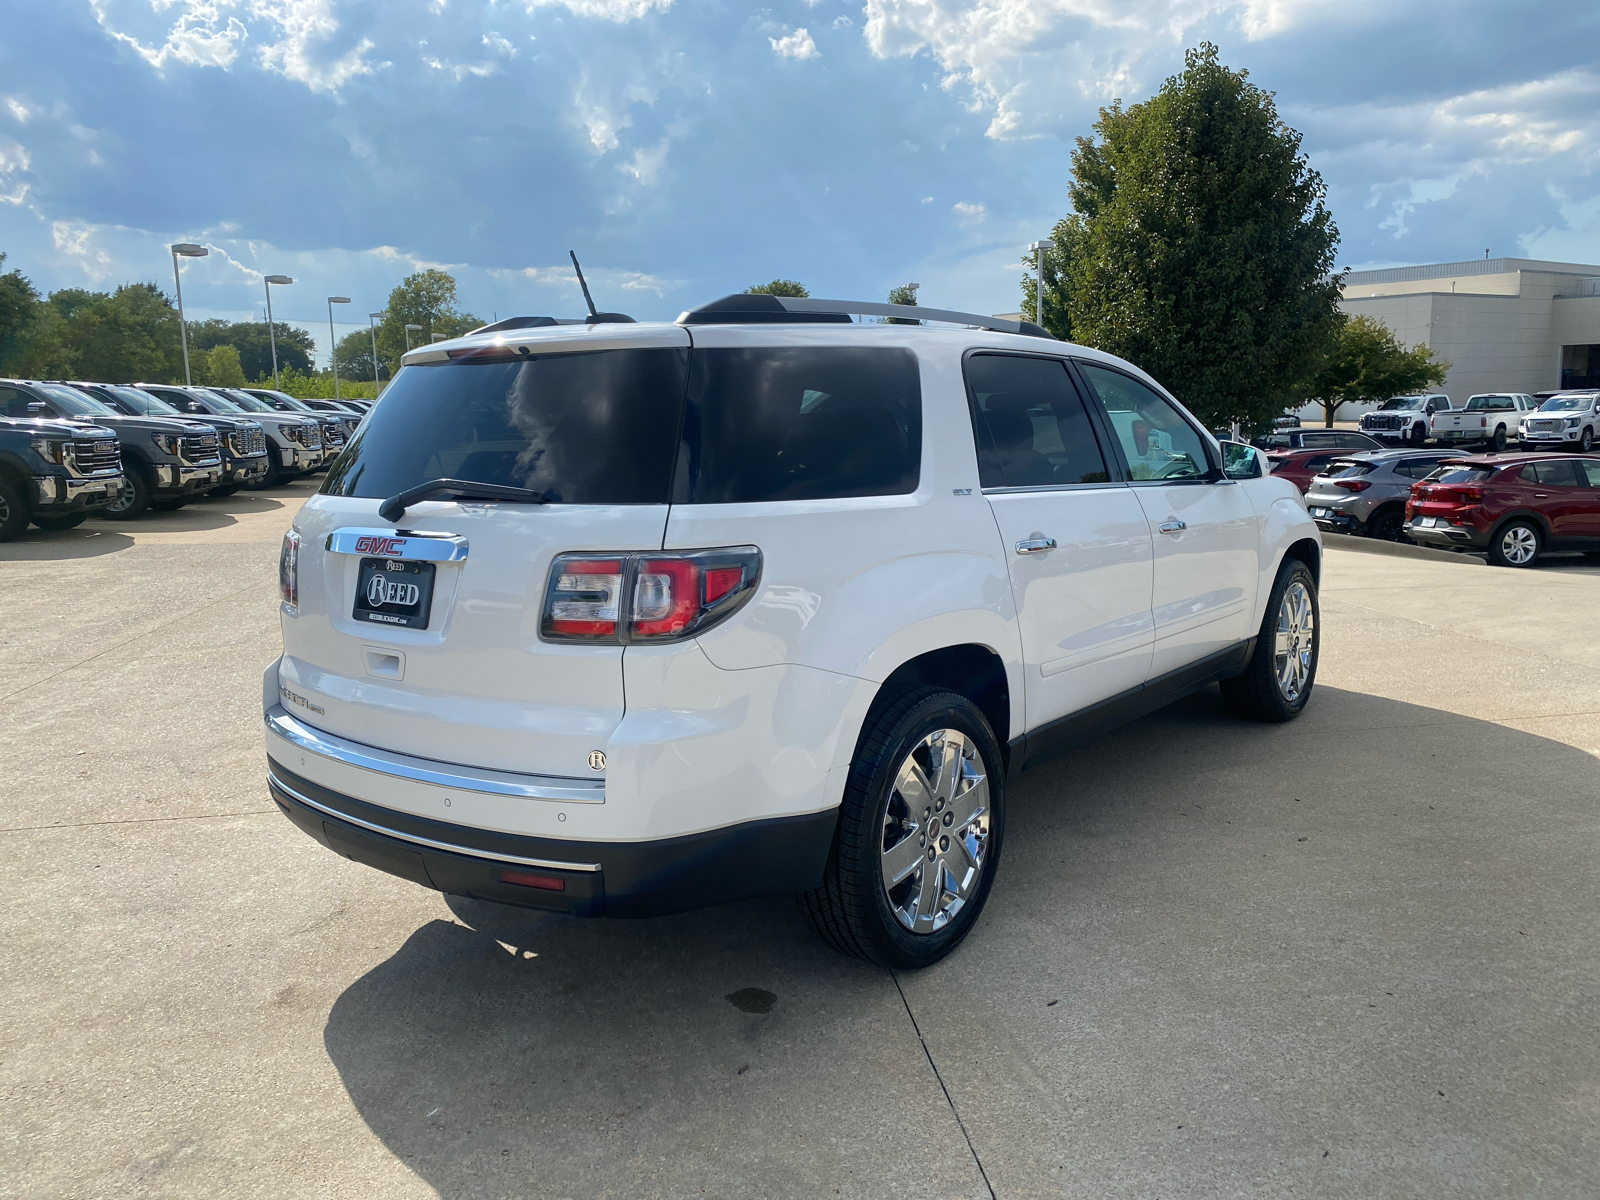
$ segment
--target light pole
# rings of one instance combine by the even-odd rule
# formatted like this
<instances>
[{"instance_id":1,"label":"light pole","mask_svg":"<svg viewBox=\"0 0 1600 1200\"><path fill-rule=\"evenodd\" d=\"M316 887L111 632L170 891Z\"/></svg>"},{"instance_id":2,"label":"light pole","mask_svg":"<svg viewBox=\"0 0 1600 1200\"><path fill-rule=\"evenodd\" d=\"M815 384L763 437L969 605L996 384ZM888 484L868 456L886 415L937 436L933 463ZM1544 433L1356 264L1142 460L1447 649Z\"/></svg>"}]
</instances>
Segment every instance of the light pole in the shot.
<instances>
[{"instance_id":1,"label":"light pole","mask_svg":"<svg viewBox=\"0 0 1600 1200\"><path fill-rule=\"evenodd\" d=\"M267 319L269 330L269 343L271 348L274 382L274 390L280 390L279 375L275 349L275 333L272 320L270 296L270 285L288 285L293 283L293 279L284 275L266 275L264 279L264 287L266 291L267 309Z\"/></svg>"},{"instance_id":2,"label":"light pole","mask_svg":"<svg viewBox=\"0 0 1600 1200\"><path fill-rule=\"evenodd\" d=\"M1042 271L1043 261L1043 255L1050 245L1049 241L1037 241L1030 245L1029 249L1036 254L1036 323L1042 326L1042 299L1043 277Z\"/></svg>"},{"instance_id":3,"label":"light pole","mask_svg":"<svg viewBox=\"0 0 1600 1200\"><path fill-rule=\"evenodd\" d=\"M406 324L404 327L407 353L411 348L410 334L414 331L420 334L423 330L423 326L415 324Z\"/></svg>"},{"instance_id":4,"label":"light pole","mask_svg":"<svg viewBox=\"0 0 1600 1200\"><path fill-rule=\"evenodd\" d=\"M170 246L173 260L176 290L180 319L180 333L185 371L185 386L192 386L189 357L187 348L186 327L181 290L181 277L178 261L178 257L203 257L208 255L208 249L200 244L180 243Z\"/></svg>"},{"instance_id":5,"label":"light pole","mask_svg":"<svg viewBox=\"0 0 1600 1200\"><path fill-rule=\"evenodd\" d=\"M381 383L379 376L378 354L375 336L375 321L379 319L387 320L388 313L384 311L369 313L369 329L371 333L374 362L374 374L375 390L381 391Z\"/></svg>"},{"instance_id":6,"label":"light pole","mask_svg":"<svg viewBox=\"0 0 1600 1200\"><path fill-rule=\"evenodd\" d=\"M440 341L447 340L447 335L435 333L430 335L430 343L435 343Z\"/></svg>"},{"instance_id":7,"label":"light pole","mask_svg":"<svg viewBox=\"0 0 1600 1200\"><path fill-rule=\"evenodd\" d=\"M337 369L337 344L333 320L332 305L336 303L347 304L351 302L350 297L328 297L328 307L330 330L330 355L335 385L335 400L339 400L339 383Z\"/></svg>"}]
</instances>

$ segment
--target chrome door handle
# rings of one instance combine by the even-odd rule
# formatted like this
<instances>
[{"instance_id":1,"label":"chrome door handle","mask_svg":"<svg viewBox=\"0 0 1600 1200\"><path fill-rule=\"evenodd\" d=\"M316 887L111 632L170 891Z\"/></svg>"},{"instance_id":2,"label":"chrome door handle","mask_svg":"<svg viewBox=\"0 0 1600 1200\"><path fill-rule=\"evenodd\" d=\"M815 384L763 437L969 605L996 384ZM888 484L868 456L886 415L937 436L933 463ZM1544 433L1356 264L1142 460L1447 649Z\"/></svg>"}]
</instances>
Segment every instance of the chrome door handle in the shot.
<instances>
[{"instance_id":1,"label":"chrome door handle","mask_svg":"<svg viewBox=\"0 0 1600 1200\"><path fill-rule=\"evenodd\" d=\"M1043 537L1037 537L1020 541L1015 545L1016 552L1023 555L1043 552L1055 549L1057 545L1055 538Z\"/></svg>"},{"instance_id":2,"label":"chrome door handle","mask_svg":"<svg viewBox=\"0 0 1600 1200\"><path fill-rule=\"evenodd\" d=\"M1186 529L1186 523L1181 520L1175 519L1170 519L1157 527L1159 531L1165 533L1177 533Z\"/></svg>"}]
</instances>

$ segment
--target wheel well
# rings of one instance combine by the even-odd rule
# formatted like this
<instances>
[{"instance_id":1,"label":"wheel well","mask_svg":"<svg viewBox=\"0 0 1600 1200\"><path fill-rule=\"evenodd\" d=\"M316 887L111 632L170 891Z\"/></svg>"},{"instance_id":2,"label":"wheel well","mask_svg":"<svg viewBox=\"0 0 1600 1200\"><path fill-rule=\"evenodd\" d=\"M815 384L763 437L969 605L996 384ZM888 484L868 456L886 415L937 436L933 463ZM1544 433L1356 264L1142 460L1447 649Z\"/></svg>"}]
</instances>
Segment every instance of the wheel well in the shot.
<instances>
[{"instance_id":1,"label":"wheel well","mask_svg":"<svg viewBox=\"0 0 1600 1200\"><path fill-rule=\"evenodd\" d=\"M1506 515L1492 527L1488 540L1491 542L1498 537L1508 524L1518 520L1523 520L1536 526L1542 540L1547 543L1552 535L1550 527L1544 516L1536 511L1517 511Z\"/></svg>"},{"instance_id":2,"label":"wheel well","mask_svg":"<svg viewBox=\"0 0 1600 1200\"><path fill-rule=\"evenodd\" d=\"M925 686L941 687L965 696L985 714L1004 753L1008 753L1007 744L1010 733L1010 705L1009 686L1003 662L994 650L976 643L941 648L915 657L897 667L883 683L873 705L874 709L910 688Z\"/></svg>"},{"instance_id":3,"label":"wheel well","mask_svg":"<svg viewBox=\"0 0 1600 1200\"><path fill-rule=\"evenodd\" d=\"M1320 548L1315 540L1307 538L1296 542L1287 549L1284 556L1285 560L1295 559L1304 563L1311 572L1315 582L1320 586Z\"/></svg>"}]
</instances>

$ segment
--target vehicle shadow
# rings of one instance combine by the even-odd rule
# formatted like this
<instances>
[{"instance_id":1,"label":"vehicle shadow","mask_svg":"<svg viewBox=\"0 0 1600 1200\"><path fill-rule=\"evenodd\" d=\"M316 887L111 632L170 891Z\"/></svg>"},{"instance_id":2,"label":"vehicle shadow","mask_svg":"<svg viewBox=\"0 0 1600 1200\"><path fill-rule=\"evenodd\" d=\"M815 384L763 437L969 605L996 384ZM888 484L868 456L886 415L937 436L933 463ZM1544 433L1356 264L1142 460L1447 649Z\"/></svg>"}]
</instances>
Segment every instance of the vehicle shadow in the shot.
<instances>
[{"instance_id":1,"label":"vehicle shadow","mask_svg":"<svg viewBox=\"0 0 1600 1200\"><path fill-rule=\"evenodd\" d=\"M135 545L134 539L126 534L114 531L101 522L87 522L70 530L46 531L30 526L16 541L0 544L0 561L54 561L91 558L116 553Z\"/></svg>"},{"instance_id":2,"label":"vehicle shadow","mask_svg":"<svg viewBox=\"0 0 1600 1200\"><path fill-rule=\"evenodd\" d=\"M1490 1181L1515 1165L1519 1135L1493 1132L1536 1124L1545 1164L1583 1162L1587 1104L1600 1057L1582 1018L1600 890L1590 859L1596 829L1593 757L1565 744L1443 711L1325 687L1299 721L1275 727L1228 717L1214 687L1027 774L1012 788L1002 874L975 935L944 964L899 978L826 950L783 897L645 921L582 921L451 898L455 921L431 921L337 999L325 1024L325 1047L353 1103L378 1138L442 1196L885 1195L890 1180L917 1180L916 1194L968 1194L964 1144L920 1049L925 1039L998 1194L1215 1194L1267 1178L1299 1142L1360 1144L1363 1167L1344 1182L1365 1194L1423 1194L1455 1180L1463 1155ZM1216 1139L1164 1145L1185 1112L1204 1112ZM1471 1108L1416 1102L1466 1078L1474 1082ZM1164 1163L1127 1176L1121 1163Z\"/></svg>"}]
</instances>

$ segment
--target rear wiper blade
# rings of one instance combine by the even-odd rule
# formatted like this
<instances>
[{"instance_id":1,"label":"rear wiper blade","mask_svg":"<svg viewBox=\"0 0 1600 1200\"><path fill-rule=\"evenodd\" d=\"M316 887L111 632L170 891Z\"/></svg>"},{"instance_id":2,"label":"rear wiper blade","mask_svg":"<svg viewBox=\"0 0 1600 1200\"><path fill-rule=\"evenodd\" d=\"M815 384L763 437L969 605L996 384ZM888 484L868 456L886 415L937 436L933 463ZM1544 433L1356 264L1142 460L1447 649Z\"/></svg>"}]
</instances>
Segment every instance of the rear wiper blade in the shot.
<instances>
[{"instance_id":1,"label":"rear wiper blade","mask_svg":"<svg viewBox=\"0 0 1600 1200\"><path fill-rule=\"evenodd\" d=\"M504 500L537 504L547 503L549 498L541 491L502 485L447 478L439 478L407 489L385 500L379 509L379 515L386 520L397 522L410 506L423 500L446 496L480 499Z\"/></svg>"}]
</instances>

